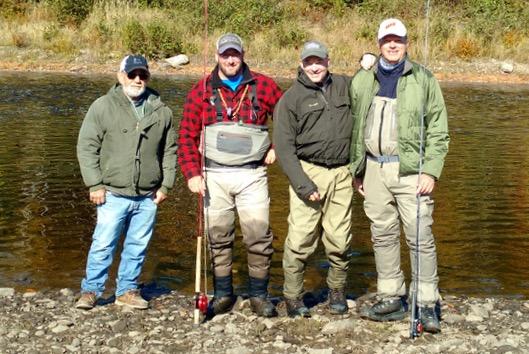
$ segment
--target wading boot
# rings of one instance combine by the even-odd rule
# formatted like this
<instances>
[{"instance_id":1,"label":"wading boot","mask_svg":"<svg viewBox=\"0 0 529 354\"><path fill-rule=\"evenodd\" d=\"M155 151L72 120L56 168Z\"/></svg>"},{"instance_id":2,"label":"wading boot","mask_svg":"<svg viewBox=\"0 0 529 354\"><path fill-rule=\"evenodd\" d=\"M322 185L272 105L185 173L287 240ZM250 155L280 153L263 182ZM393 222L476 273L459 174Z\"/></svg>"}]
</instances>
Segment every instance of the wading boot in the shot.
<instances>
[{"instance_id":1,"label":"wading boot","mask_svg":"<svg viewBox=\"0 0 529 354\"><path fill-rule=\"evenodd\" d=\"M439 333L441 330L439 319L434 307L420 307L419 312L419 317L422 324L425 332L434 333Z\"/></svg>"},{"instance_id":2,"label":"wading boot","mask_svg":"<svg viewBox=\"0 0 529 354\"><path fill-rule=\"evenodd\" d=\"M212 315L217 315L226 313L230 311L233 307L236 301L236 297L232 295L230 296L225 296L219 297L215 296L210 305L210 311Z\"/></svg>"},{"instance_id":3,"label":"wading boot","mask_svg":"<svg viewBox=\"0 0 529 354\"><path fill-rule=\"evenodd\" d=\"M251 297L250 300L251 308L253 312L262 317L268 317L268 318L277 316L277 313L275 307L271 301L269 299L260 297Z\"/></svg>"},{"instance_id":4,"label":"wading boot","mask_svg":"<svg viewBox=\"0 0 529 354\"><path fill-rule=\"evenodd\" d=\"M268 292L267 290L269 281L269 277L261 278L250 277L249 278L249 285L248 285L250 300L251 307L253 312L262 317L273 317L277 316L276 308L268 298Z\"/></svg>"},{"instance_id":5,"label":"wading boot","mask_svg":"<svg viewBox=\"0 0 529 354\"><path fill-rule=\"evenodd\" d=\"M310 310L306 307L301 299L285 299L285 300L287 311L288 316L293 317L304 317L306 318L311 317Z\"/></svg>"},{"instance_id":6,"label":"wading boot","mask_svg":"<svg viewBox=\"0 0 529 354\"><path fill-rule=\"evenodd\" d=\"M331 314L343 314L348 311L348 307L346 297L343 289L330 289L328 294L329 302L329 308Z\"/></svg>"},{"instance_id":7,"label":"wading boot","mask_svg":"<svg viewBox=\"0 0 529 354\"><path fill-rule=\"evenodd\" d=\"M233 307L236 301L236 298L233 294L232 278L231 273L230 275L222 277L215 276L214 281L214 297L209 307L208 312L210 316L218 315L229 312Z\"/></svg>"},{"instance_id":8,"label":"wading boot","mask_svg":"<svg viewBox=\"0 0 529 354\"><path fill-rule=\"evenodd\" d=\"M368 318L375 321L395 321L404 319L406 316L406 309L401 299L402 298L390 298L388 299L383 299L376 303L364 313L360 316Z\"/></svg>"}]
</instances>

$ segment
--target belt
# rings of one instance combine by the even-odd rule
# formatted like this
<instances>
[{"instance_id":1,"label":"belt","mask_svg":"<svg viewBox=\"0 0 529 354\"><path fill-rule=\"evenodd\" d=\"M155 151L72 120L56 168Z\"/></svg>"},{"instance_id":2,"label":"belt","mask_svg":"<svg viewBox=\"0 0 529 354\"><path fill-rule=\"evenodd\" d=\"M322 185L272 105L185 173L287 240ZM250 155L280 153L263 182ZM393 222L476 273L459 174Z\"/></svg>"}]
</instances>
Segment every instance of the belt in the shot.
<instances>
[{"instance_id":1,"label":"belt","mask_svg":"<svg viewBox=\"0 0 529 354\"><path fill-rule=\"evenodd\" d=\"M368 159L369 159L376 162L381 163L399 162L399 156L397 155L389 155L375 156L369 153L366 154L366 155Z\"/></svg>"},{"instance_id":2,"label":"belt","mask_svg":"<svg viewBox=\"0 0 529 354\"><path fill-rule=\"evenodd\" d=\"M344 166L345 166L349 163L326 163L311 161L301 158L300 159L300 160L317 166L322 167L329 169L336 168Z\"/></svg>"},{"instance_id":3,"label":"belt","mask_svg":"<svg viewBox=\"0 0 529 354\"><path fill-rule=\"evenodd\" d=\"M263 166L263 162L261 161L256 161L247 163L240 165L227 165L215 162L215 161L206 158L205 161L205 167L210 168L233 168L242 169L240 168L247 169L255 169Z\"/></svg>"}]
</instances>

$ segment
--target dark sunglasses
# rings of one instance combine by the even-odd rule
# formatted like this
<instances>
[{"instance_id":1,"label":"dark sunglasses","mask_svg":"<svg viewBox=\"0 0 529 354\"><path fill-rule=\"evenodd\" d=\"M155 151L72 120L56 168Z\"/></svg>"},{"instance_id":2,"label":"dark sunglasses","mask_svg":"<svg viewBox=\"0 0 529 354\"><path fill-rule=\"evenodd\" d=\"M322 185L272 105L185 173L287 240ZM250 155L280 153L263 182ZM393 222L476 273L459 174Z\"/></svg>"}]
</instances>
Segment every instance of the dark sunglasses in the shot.
<instances>
[{"instance_id":1,"label":"dark sunglasses","mask_svg":"<svg viewBox=\"0 0 529 354\"><path fill-rule=\"evenodd\" d=\"M128 73L127 76L130 80L132 80L136 78L138 75L140 78L140 80L146 80L151 76L146 72L141 70L139 71L133 71Z\"/></svg>"}]
</instances>

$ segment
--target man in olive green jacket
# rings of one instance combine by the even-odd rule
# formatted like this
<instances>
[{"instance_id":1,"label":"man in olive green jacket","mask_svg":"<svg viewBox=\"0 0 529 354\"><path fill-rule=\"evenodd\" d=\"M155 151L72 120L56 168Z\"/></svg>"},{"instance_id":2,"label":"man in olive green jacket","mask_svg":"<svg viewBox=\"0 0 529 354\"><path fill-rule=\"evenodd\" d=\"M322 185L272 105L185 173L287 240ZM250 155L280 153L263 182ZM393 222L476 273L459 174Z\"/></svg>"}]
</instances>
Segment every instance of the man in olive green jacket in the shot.
<instances>
[{"instance_id":1,"label":"man in olive green jacket","mask_svg":"<svg viewBox=\"0 0 529 354\"><path fill-rule=\"evenodd\" d=\"M81 296L76 305L79 309L91 309L103 292L114 252L122 231L125 237L116 283L116 304L141 309L147 308L148 304L137 291L137 282L145 257L146 248L153 232L157 207L165 199L175 180L176 156L176 136L172 122L172 112L160 99L159 95L147 86L150 76L146 59L141 56L128 55L123 59L117 76L119 82L91 105L80 129L77 148L77 154L84 182L89 189L89 199L97 208L97 222L86 266L86 275L81 284Z\"/></svg>"},{"instance_id":2,"label":"man in olive green jacket","mask_svg":"<svg viewBox=\"0 0 529 354\"><path fill-rule=\"evenodd\" d=\"M280 100L274 112L274 140L277 156L283 170L290 182L290 213L288 218L289 230L284 246L283 265L285 278L284 289L287 311L290 316L310 316L309 310L302 302L304 270L308 259L315 251L320 237L324 245L330 264L327 279L330 312L334 314L344 314L348 309L345 293L345 286L349 261L348 252L351 243L352 181L352 177L348 169L352 124L348 93L350 79L344 76L330 73L328 51L324 44L317 41L308 41L304 45L301 55L301 61L297 79Z\"/></svg>"},{"instance_id":3,"label":"man in olive green jacket","mask_svg":"<svg viewBox=\"0 0 529 354\"><path fill-rule=\"evenodd\" d=\"M400 220L404 229L412 260L412 277L415 281L419 271L417 298L420 318L426 331L435 333L440 331L439 319L434 308L439 299L436 251L434 239L431 231L433 207L432 192L442 170L449 143L446 108L438 82L428 70L407 58L408 41L406 28L402 22L396 19L387 19L381 23L378 34L378 41L381 55L377 65L370 70L360 70L353 79L350 90L351 104L354 122L351 150L351 171L355 177L355 188L365 197L364 208L370 221L377 273L377 292L379 300L365 315L371 319L383 321L400 319L405 316L405 308L402 298L407 292L403 273L400 267ZM419 252L420 270L416 269L416 250L418 246ZM419 245L416 241L418 212L419 216Z\"/></svg>"}]
</instances>

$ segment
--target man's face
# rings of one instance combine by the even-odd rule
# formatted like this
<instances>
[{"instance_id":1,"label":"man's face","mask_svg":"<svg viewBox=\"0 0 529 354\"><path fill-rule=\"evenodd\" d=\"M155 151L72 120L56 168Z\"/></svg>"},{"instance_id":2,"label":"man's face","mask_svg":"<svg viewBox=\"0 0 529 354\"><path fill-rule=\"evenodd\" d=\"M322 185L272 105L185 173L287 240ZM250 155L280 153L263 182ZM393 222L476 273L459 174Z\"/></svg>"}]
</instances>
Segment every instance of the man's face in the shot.
<instances>
[{"instance_id":1,"label":"man's face","mask_svg":"<svg viewBox=\"0 0 529 354\"><path fill-rule=\"evenodd\" d=\"M394 35L389 35L382 38L379 42L379 46L382 57L388 62L392 64L395 64L401 61L405 56L407 51L408 45L404 38Z\"/></svg>"},{"instance_id":2,"label":"man's face","mask_svg":"<svg viewBox=\"0 0 529 354\"><path fill-rule=\"evenodd\" d=\"M128 73L120 71L118 74L118 80L122 86L124 91L127 96L133 99L139 97L144 93L150 78L149 72L142 69L136 69Z\"/></svg>"},{"instance_id":3,"label":"man's face","mask_svg":"<svg viewBox=\"0 0 529 354\"><path fill-rule=\"evenodd\" d=\"M304 59L300 64L302 68L305 73L313 83L322 83L326 76L327 76L329 63L329 58L323 59L315 56L311 56Z\"/></svg>"},{"instance_id":4,"label":"man's face","mask_svg":"<svg viewBox=\"0 0 529 354\"><path fill-rule=\"evenodd\" d=\"M241 69L244 56L244 54L234 49L230 48L221 53L216 53L216 60L219 65L220 73L219 71L219 76L224 79L238 75Z\"/></svg>"}]
</instances>

